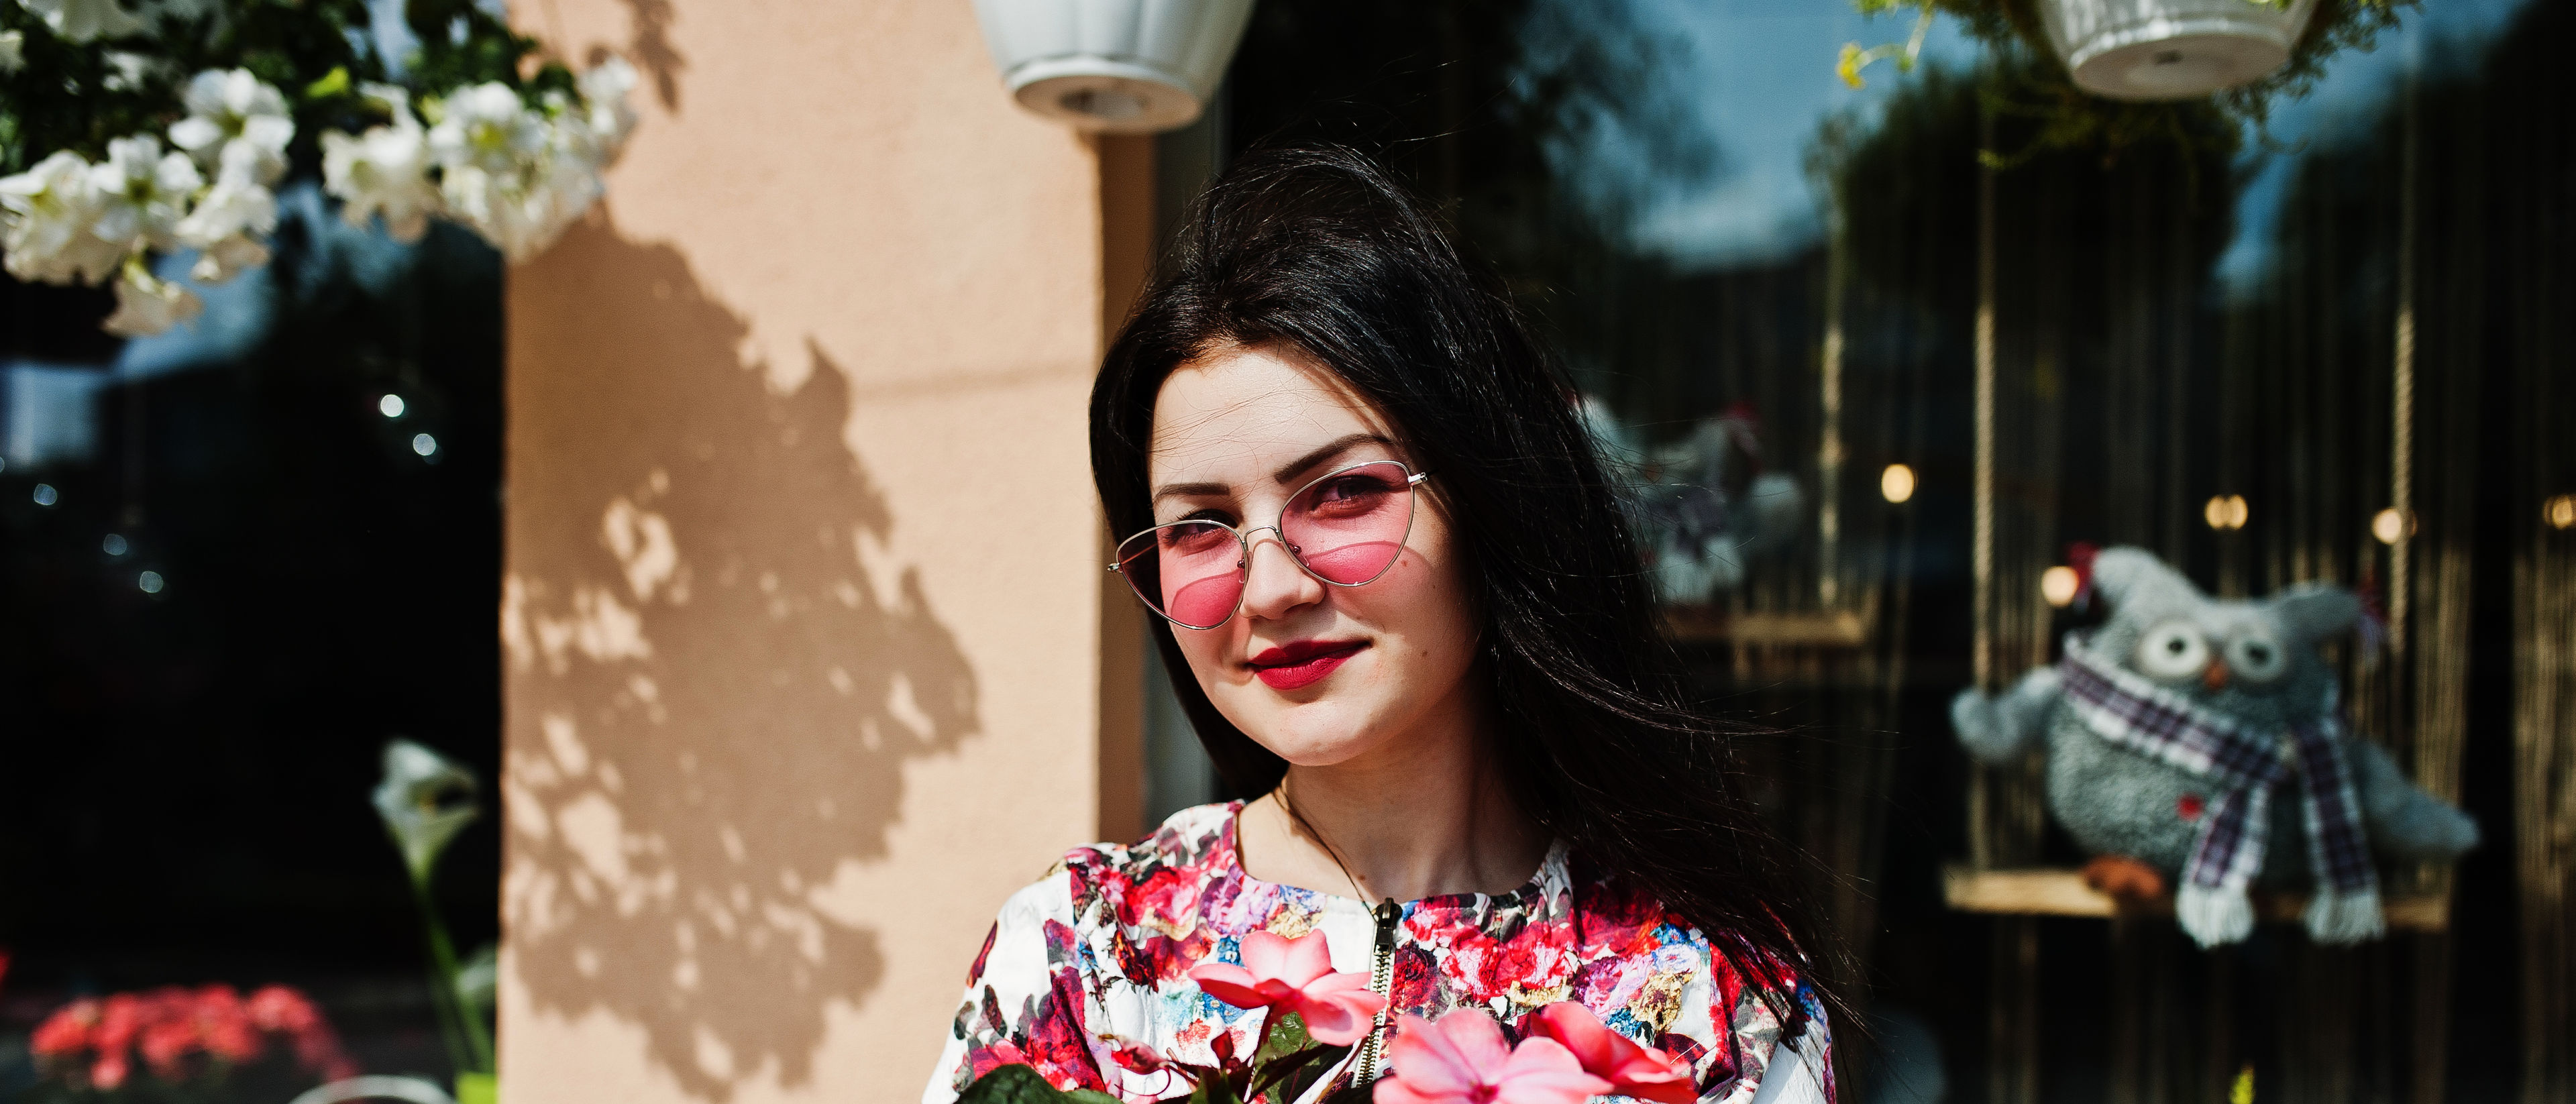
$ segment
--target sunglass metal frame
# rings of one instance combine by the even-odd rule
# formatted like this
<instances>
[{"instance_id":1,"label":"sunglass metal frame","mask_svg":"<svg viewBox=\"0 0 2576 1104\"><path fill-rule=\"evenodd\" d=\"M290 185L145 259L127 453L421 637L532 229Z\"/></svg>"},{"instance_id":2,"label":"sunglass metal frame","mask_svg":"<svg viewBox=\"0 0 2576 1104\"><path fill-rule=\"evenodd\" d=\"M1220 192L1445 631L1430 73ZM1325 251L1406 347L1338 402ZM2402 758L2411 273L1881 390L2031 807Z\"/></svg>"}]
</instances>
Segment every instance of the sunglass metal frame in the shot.
<instances>
[{"instance_id":1,"label":"sunglass metal frame","mask_svg":"<svg viewBox=\"0 0 2576 1104\"><path fill-rule=\"evenodd\" d=\"M1142 606L1175 626L1200 631L1221 627L1239 612L1249 591L1248 576L1252 545L1249 534L1266 530L1272 532L1300 570L1326 585L1349 588L1368 585L1385 576L1401 558L1401 551L1368 579L1345 584L1325 577L1308 565L1295 544L1289 541L1280 526L1288 508L1285 504L1272 524L1244 529L1206 519L1190 519L1148 527L1121 539L1115 548L1122 549L1141 536L1183 526L1212 526L1226 530L1237 538L1240 556L1236 569L1240 585L1235 602L1224 617L1207 626L1191 625L1171 616L1146 597L1135 578L1122 571L1123 559L1113 560L1106 570L1119 575ZM1319 485L1362 468L1392 464L1405 472L1406 520L1397 544L1409 540L1411 523L1419 506L1416 490L1432 473L1414 471L1408 463L1398 460L1372 460L1347 465L1321 475L1301 486L1284 500L1291 505Z\"/></svg>"}]
</instances>

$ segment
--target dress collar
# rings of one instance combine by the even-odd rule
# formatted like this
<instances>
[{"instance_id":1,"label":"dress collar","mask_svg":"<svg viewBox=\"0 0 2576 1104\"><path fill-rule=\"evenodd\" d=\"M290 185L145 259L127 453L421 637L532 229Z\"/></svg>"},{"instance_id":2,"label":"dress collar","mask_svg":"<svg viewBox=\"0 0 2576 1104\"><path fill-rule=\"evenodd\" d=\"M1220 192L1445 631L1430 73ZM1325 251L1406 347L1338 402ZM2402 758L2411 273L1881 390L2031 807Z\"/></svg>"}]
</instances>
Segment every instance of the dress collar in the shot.
<instances>
[{"instance_id":1,"label":"dress collar","mask_svg":"<svg viewBox=\"0 0 2576 1104\"><path fill-rule=\"evenodd\" d=\"M1539 904L1570 894L1571 884L1569 849L1562 837L1553 840L1538 869L1521 886L1500 895L1474 892L1435 895L1402 903L1403 912L1409 916L1424 907L1466 910L1477 915L1502 903L1527 902ZM1249 889L1266 887L1310 897L1319 909L1332 912L1354 911L1363 915L1373 914L1374 905L1354 897L1309 888L1270 883L1249 874L1241 864L1237 826L1245 801L1228 802L1219 841L1224 869Z\"/></svg>"}]
</instances>

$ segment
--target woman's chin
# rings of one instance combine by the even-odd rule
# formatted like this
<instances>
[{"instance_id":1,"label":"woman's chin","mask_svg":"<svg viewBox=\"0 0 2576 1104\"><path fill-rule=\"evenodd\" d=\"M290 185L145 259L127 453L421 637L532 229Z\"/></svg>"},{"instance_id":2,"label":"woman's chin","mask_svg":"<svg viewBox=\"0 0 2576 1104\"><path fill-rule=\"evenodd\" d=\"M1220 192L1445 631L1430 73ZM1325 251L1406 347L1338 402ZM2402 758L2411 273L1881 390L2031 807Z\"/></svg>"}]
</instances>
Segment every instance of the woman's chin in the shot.
<instances>
[{"instance_id":1,"label":"woman's chin","mask_svg":"<svg viewBox=\"0 0 2576 1104\"><path fill-rule=\"evenodd\" d=\"M1379 742L1373 727L1332 702L1312 702L1268 710L1253 726L1238 725L1260 745L1294 766L1304 767L1328 767L1343 764L1368 752Z\"/></svg>"}]
</instances>

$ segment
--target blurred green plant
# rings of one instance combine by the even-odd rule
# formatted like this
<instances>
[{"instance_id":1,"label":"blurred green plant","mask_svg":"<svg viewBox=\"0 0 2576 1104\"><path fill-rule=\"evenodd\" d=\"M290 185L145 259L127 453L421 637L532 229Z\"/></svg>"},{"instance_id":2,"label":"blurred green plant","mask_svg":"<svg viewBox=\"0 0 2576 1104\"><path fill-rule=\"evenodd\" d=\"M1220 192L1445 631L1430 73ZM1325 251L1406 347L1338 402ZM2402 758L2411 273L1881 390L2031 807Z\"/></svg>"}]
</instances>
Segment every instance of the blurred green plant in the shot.
<instances>
[{"instance_id":1,"label":"blurred green plant","mask_svg":"<svg viewBox=\"0 0 2576 1104\"><path fill-rule=\"evenodd\" d=\"M480 815L477 780L467 768L418 743L398 738L387 742L383 754L384 777L373 793L373 803L402 856L424 926L431 967L431 987L442 1036L458 1073L458 1097L487 1092L495 1069L491 1036L492 951L485 949L468 962L460 962L431 892L438 859L457 835Z\"/></svg>"},{"instance_id":2,"label":"blurred green plant","mask_svg":"<svg viewBox=\"0 0 2576 1104\"><path fill-rule=\"evenodd\" d=\"M2371 50L2379 33L2397 23L2400 9L2414 6L2420 0L2320 0L2287 63L2262 79L2203 97L2171 101L2121 101L2094 95L2079 88L2054 56L2034 4L2046 0L1850 0L1863 15L1912 10L1917 17L1908 42L1864 48L1856 41L1842 47L1837 73L1854 88L1863 87L1865 68L1879 60L1892 60L1900 72L1912 72L1935 14L1952 16L1993 57L1981 93L1987 109L1998 116L2024 118L2037 124L2026 144L2014 151L1982 150L1979 157L1994 168L2017 165L2046 150L2091 150L2109 160L2144 142L2169 142L2192 151L2214 139L2230 154L2248 134L2269 142L2266 128L2272 103L2305 95L2323 75L2327 60L2344 50ZM2244 0L2250 4L2283 8L2290 0Z\"/></svg>"}]
</instances>

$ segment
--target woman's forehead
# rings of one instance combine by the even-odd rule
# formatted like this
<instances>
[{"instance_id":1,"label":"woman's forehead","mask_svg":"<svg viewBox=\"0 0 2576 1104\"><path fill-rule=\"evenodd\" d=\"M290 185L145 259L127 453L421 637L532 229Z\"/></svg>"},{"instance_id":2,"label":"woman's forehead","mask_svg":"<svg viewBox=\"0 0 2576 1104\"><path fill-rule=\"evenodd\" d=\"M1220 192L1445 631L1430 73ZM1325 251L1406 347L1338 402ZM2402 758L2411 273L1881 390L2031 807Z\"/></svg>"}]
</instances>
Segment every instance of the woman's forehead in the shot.
<instances>
[{"instance_id":1,"label":"woman's forehead","mask_svg":"<svg viewBox=\"0 0 2576 1104\"><path fill-rule=\"evenodd\" d=\"M1174 370L1157 393L1149 457L1149 480L1156 486L1177 482L1216 482L1239 486L1268 479L1280 465L1334 441L1365 434L1391 440L1396 437L1383 414L1333 372L1296 353L1231 346Z\"/></svg>"}]
</instances>

